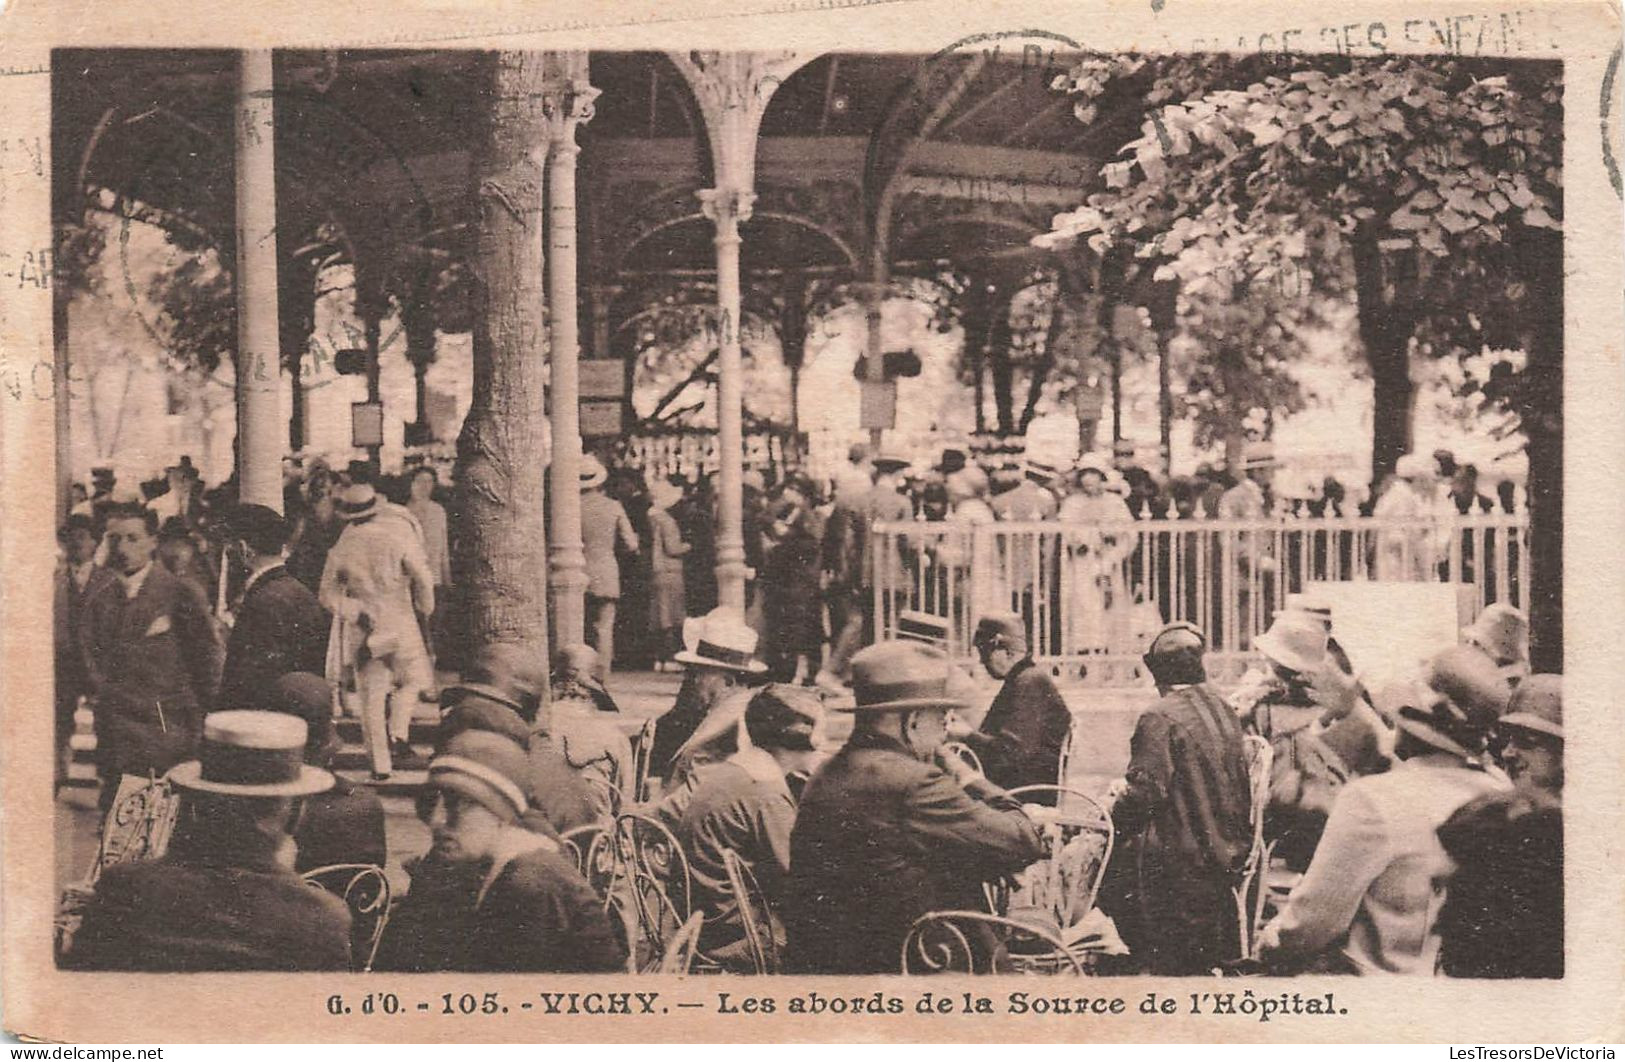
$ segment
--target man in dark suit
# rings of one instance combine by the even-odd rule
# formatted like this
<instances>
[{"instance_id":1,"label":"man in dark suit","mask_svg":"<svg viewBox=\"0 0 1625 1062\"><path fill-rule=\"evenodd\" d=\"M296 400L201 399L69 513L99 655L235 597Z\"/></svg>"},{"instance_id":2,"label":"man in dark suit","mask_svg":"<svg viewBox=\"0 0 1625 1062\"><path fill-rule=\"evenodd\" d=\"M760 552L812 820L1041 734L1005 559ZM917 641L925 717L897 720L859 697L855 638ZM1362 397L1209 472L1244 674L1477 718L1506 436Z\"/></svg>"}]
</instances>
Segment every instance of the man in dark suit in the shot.
<instances>
[{"instance_id":1,"label":"man in dark suit","mask_svg":"<svg viewBox=\"0 0 1625 1062\"><path fill-rule=\"evenodd\" d=\"M93 562L99 543L91 516L77 513L69 518L58 534L65 558L55 573L53 611L55 677L56 767L55 781L58 788L65 781L71 757L69 740L74 730L74 716L80 697L90 691L80 636L84 603L107 584L118 582L111 572Z\"/></svg>"},{"instance_id":2,"label":"man in dark suit","mask_svg":"<svg viewBox=\"0 0 1625 1062\"><path fill-rule=\"evenodd\" d=\"M1062 784L1059 776L1060 759L1071 727L1071 714L1049 674L1035 667L1027 643L1024 620L1012 611L981 616L972 640L985 669L992 677L1005 680L978 729L972 730L956 719L950 721L949 737L966 742L977 754L988 780L1008 790L1024 786ZM1035 794L1030 803L1054 805L1054 794Z\"/></svg>"},{"instance_id":3,"label":"man in dark suit","mask_svg":"<svg viewBox=\"0 0 1625 1062\"><path fill-rule=\"evenodd\" d=\"M72 969L176 972L342 970L349 967L351 915L339 898L306 885L292 870L288 829L295 799L312 796L332 785L332 774L300 762L307 738L305 724L287 715L260 711L226 711L211 714L203 726L202 759L179 764L167 777L183 794L169 850L159 859L116 864L104 869L62 965Z\"/></svg>"},{"instance_id":4,"label":"man in dark suit","mask_svg":"<svg viewBox=\"0 0 1625 1062\"><path fill-rule=\"evenodd\" d=\"M95 699L95 721L103 810L110 806L121 774L159 775L194 754L203 716L212 704L221 664L221 646L201 590L154 562L156 515L133 505L123 504L109 508L105 534L109 569L118 577L85 600L81 639L89 687Z\"/></svg>"},{"instance_id":5,"label":"man in dark suit","mask_svg":"<svg viewBox=\"0 0 1625 1062\"><path fill-rule=\"evenodd\" d=\"M915 642L883 642L860 652L852 660L855 726L848 743L816 772L807 785L791 835L787 897L782 912L787 932L786 969L792 972L827 974L898 973L902 944L913 921L931 911L982 908L982 883L1019 871L1043 856L1040 836L1015 799L952 757L932 762L945 737L945 713L961 703L948 692L950 665L944 653Z\"/></svg>"},{"instance_id":6,"label":"man in dark suit","mask_svg":"<svg viewBox=\"0 0 1625 1062\"><path fill-rule=\"evenodd\" d=\"M305 800L293 836L297 851L295 869L301 873L336 864L359 864L386 865L387 851L384 808L376 793L335 774L332 787ZM321 674L296 672L279 676L269 699L275 705L272 709L304 719L308 735L304 755L305 763L327 771L340 745L333 726L333 688Z\"/></svg>"},{"instance_id":7,"label":"man in dark suit","mask_svg":"<svg viewBox=\"0 0 1625 1062\"><path fill-rule=\"evenodd\" d=\"M228 644L217 705L222 709L249 708L284 709L271 699L279 678L297 672L324 674L331 619L313 592L287 570L282 560L289 530L283 517L264 505L243 504L232 514L231 531L248 573Z\"/></svg>"},{"instance_id":8,"label":"man in dark suit","mask_svg":"<svg viewBox=\"0 0 1625 1062\"><path fill-rule=\"evenodd\" d=\"M1139 718L1131 743L1131 762L1111 811L1122 847L1113 855L1112 913L1128 946L1149 973L1174 976L1204 974L1239 954L1238 925L1232 891L1250 850L1250 788L1243 733L1234 711L1206 683L1203 633L1189 624L1177 623L1164 628L1150 645L1144 659L1162 697Z\"/></svg>"}]
</instances>

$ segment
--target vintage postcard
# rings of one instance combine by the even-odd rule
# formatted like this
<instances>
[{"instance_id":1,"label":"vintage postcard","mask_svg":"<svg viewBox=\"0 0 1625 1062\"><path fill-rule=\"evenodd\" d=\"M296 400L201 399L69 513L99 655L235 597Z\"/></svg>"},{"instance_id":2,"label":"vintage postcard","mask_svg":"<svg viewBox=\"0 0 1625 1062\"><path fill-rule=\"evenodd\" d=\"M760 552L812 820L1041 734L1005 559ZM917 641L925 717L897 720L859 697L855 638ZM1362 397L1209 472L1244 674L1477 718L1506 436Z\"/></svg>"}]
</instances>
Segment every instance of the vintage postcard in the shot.
<instances>
[{"instance_id":1,"label":"vintage postcard","mask_svg":"<svg viewBox=\"0 0 1625 1062\"><path fill-rule=\"evenodd\" d=\"M1621 14L1605 0L1361 0L1341 5L1172 0L523 2L204 5L12 0L0 18L0 689L3 693L3 1027L17 1036L63 1042L1015 1041L1612 1043L1625 1031L1625 880L1621 874L1622 339Z\"/></svg>"}]
</instances>

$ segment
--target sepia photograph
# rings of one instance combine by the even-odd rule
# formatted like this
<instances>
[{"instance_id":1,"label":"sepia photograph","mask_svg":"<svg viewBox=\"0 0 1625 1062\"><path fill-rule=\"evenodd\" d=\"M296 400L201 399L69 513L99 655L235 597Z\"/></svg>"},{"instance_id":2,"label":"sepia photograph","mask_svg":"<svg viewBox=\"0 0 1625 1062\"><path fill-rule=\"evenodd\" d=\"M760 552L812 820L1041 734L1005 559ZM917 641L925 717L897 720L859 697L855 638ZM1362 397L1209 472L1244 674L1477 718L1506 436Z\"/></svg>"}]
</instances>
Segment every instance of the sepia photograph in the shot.
<instances>
[{"instance_id":1,"label":"sepia photograph","mask_svg":"<svg viewBox=\"0 0 1625 1062\"><path fill-rule=\"evenodd\" d=\"M52 705L8 703L54 750L25 768L52 794L31 863L52 905L22 933L62 985L97 972L169 974L196 1000L218 973L346 974L304 994L337 1016L363 997L440 1015L442 988L399 975L586 975L715 1015L758 991L836 1014L900 1013L933 986L994 984L999 1015L1056 1014L1160 977L1188 1015L1235 1013L1235 1000L1334 1023L1371 977L1397 997L1465 981L1572 982L1576 858L1610 873L1566 838L1564 684L1576 651L1565 483L1619 524L1612 454L1584 444L1570 402L1578 359L1620 350L1615 305L1576 346L1573 160L1583 147L1590 225L1618 229L1619 183L1607 122L1619 52L1607 70L1599 161L1595 56L1582 81L1525 14L1489 11L1136 46L1034 28L873 38L824 32L751 47L543 46L55 44L35 76L49 108L35 203L49 210L49 253L7 258L18 287L38 289L43 360L7 359L8 406L42 408L26 461L8 432L5 477L49 505L55 540L27 542ZM558 1009L533 976L522 989L444 996L445 1015ZM920 978L831 993L807 976ZM1617 230L1597 274L1618 279Z\"/></svg>"}]
</instances>

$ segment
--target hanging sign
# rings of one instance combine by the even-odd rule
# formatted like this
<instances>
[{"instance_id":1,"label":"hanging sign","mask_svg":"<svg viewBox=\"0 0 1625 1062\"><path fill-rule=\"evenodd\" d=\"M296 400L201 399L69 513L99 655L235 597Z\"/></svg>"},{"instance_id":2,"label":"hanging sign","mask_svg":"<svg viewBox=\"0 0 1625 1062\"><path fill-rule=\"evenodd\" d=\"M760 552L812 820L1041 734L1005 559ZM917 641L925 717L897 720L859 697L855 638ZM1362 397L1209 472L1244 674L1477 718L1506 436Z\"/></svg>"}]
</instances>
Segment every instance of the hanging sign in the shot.
<instances>
[{"instance_id":1,"label":"hanging sign","mask_svg":"<svg viewBox=\"0 0 1625 1062\"><path fill-rule=\"evenodd\" d=\"M383 407L381 402L352 402L352 446L359 448L382 446L384 441L383 418Z\"/></svg>"},{"instance_id":2,"label":"hanging sign","mask_svg":"<svg viewBox=\"0 0 1625 1062\"><path fill-rule=\"evenodd\" d=\"M598 399L622 399L625 393L625 366L621 360L582 360L578 362L578 395L581 400Z\"/></svg>"},{"instance_id":3,"label":"hanging sign","mask_svg":"<svg viewBox=\"0 0 1625 1062\"><path fill-rule=\"evenodd\" d=\"M578 406L579 429L582 438L590 438L618 436L622 434L622 404L618 399L609 401L582 401Z\"/></svg>"},{"instance_id":4,"label":"hanging sign","mask_svg":"<svg viewBox=\"0 0 1625 1062\"><path fill-rule=\"evenodd\" d=\"M889 381L880 382L866 380L861 382L860 427L866 429L890 429L895 427L896 395L896 384Z\"/></svg>"}]
</instances>

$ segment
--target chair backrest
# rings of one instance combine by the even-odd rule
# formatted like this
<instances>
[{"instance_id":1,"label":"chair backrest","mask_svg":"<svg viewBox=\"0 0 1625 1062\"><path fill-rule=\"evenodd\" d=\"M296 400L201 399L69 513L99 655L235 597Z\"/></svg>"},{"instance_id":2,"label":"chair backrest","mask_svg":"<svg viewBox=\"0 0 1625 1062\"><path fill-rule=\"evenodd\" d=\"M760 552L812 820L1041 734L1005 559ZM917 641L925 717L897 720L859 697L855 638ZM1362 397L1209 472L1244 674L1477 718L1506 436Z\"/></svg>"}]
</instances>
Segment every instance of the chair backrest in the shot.
<instances>
[{"instance_id":1,"label":"chair backrest","mask_svg":"<svg viewBox=\"0 0 1625 1062\"><path fill-rule=\"evenodd\" d=\"M88 880L93 883L105 867L119 863L158 858L165 853L179 812L180 796L166 780L158 779L139 784L130 779L127 784L121 784L120 791L103 824L95 865L91 869Z\"/></svg>"},{"instance_id":2,"label":"chair backrest","mask_svg":"<svg viewBox=\"0 0 1625 1062\"><path fill-rule=\"evenodd\" d=\"M632 792L624 795L633 803L638 804L647 802L651 799L650 772L656 720L648 719L631 741L633 768Z\"/></svg>"},{"instance_id":3,"label":"chair backrest","mask_svg":"<svg viewBox=\"0 0 1625 1062\"><path fill-rule=\"evenodd\" d=\"M1026 797L1053 796L1055 810L1040 830L1045 846L1046 858L1024 872L1024 878L1044 907L1053 913L1062 931L1078 923L1093 909L1114 846L1115 830L1110 813L1099 800L1076 788L1065 786L1029 785L1008 791L1018 801Z\"/></svg>"},{"instance_id":4,"label":"chair backrest","mask_svg":"<svg viewBox=\"0 0 1625 1062\"><path fill-rule=\"evenodd\" d=\"M750 951L755 974L779 973L780 966L774 914L752 871L732 849L723 849L724 867L734 896L739 919Z\"/></svg>"},{"instance_id":5,"label":"chair backrest","mask_svg":"<svg viewBox=\"0 0 1625 1062\"><path fill-rule=\"evenodd\" d=\"M1068 731L1063 743L1058 764L1056 783L1059 786L1067 786L1074 746L1078 731L1075 716L1069 724Z\"/></svg>"},{"instance_id":6,"label":"chair backrest","mask_svg":"<svg viewBox=\"0 0 1625 1062\"><path fill-rule=\"evenodd\" d=\"M619 815L624 803L622 791L606 775L597 770L585 770L579 772L579 776L586 782L593 795L594 806L598 815L606 819L611 819Z\"/></svg>"},{"instance_id":7,"label":"chair backrest","mask_svg":"<svg viewBox=\"0 0 1625 1062\"><path fill-rule=\"evenodd\" d=\"M703 924L703 914L695 912L670 936L661 955L657 972L664 975L683 975L689 972L697 953L700 934Z\"/></svg>"},{"instance_id":8,"label":"chair backrest","mask_svg":"<svg viewBox=\"0 0 1625 1062\"><path fill-rule=\"evenodd\" d=\"M336 864L312 869L300 876L306 884L329 892L343 900L352 914L352 968L360 972L370 972L390 913L391 886L382 868L372 864Z\"/></svg>"},{"instance_id":9,"label":"chair backrest","mask_svg":"<svg viewBox=\"0 0 1625 1062\"><path fill-rule=\"evenodd\" d=\"M947 742L941 746L941 751L944 755L956 757L972 768L979 774L983 773L980 758L970 746L961 742Z\"/></svg>"},{"instance_id":10,"label":"chair backrest","mask_svg":"<svg viewBox=\"0 0 1625 1062\"><path fill-rule=\"evenodd\" d=\"M1255 958L1268 891L1266 880L1272 845L1266 842L1264 835L1265 811L1269 801L1274 754L1273 746L1262 736L1249 734L1244 736L1250 795L1249 822L1252 832L1252 840L1241 880L1234 888L1239 932L1240 958Z\"/></svg>"},{"instance_id":11,"label":"chair backrest","mask_svg":"<svg viewBox=\"0 0 1625 1062\"><path fill-rule=\"evenodd\" d=\"M657 819L632 812L624 812L615 818L613 830L613 877L610 892L629 900L644 951L651 957L663 954L670 934L693 915L691 875L686 856L675 836Z\"/></svg>"},{"instance_id":12,"label":"chair backrest","mask_svg":"<svg viewBox=\"0 0 1625 1062\"><path fill-rule=\"evenodd\" d=\"M901 948L900 969L904 975L935 973L981 974L1015 972L1062 972L1083 976L1083 967L1060 939L1049 930L1006 917L973 911L938 911L921 916L910 927Z\"/></svg>"}]
</instances>

